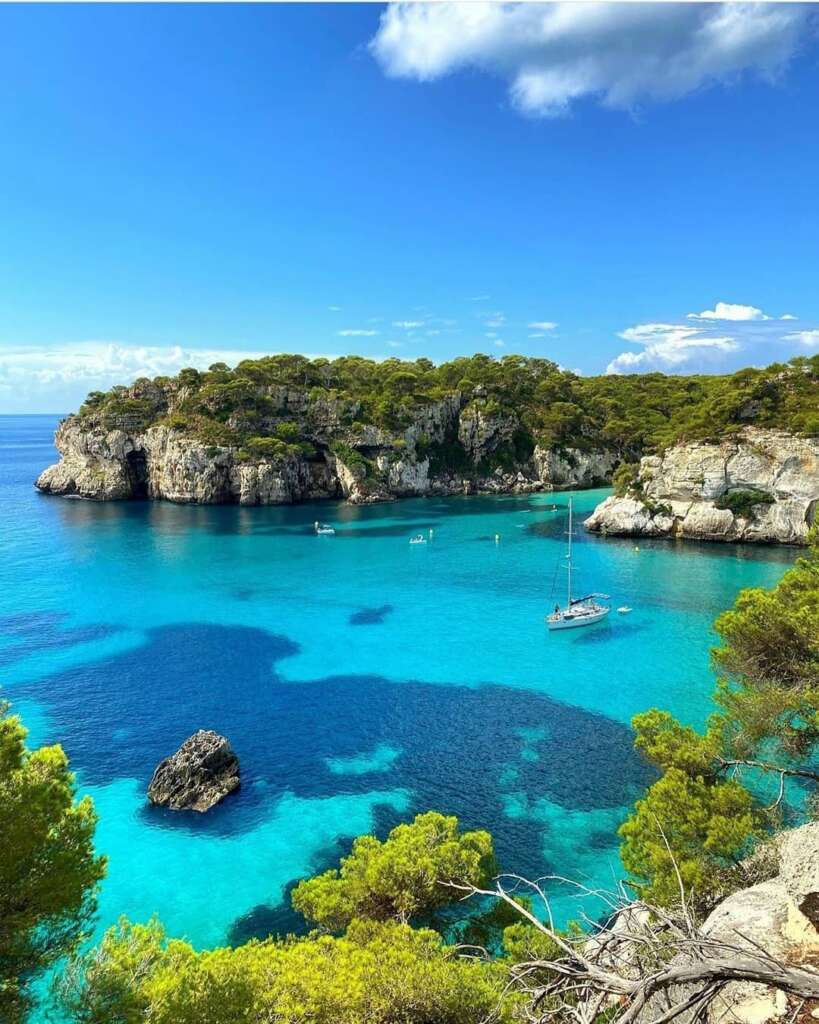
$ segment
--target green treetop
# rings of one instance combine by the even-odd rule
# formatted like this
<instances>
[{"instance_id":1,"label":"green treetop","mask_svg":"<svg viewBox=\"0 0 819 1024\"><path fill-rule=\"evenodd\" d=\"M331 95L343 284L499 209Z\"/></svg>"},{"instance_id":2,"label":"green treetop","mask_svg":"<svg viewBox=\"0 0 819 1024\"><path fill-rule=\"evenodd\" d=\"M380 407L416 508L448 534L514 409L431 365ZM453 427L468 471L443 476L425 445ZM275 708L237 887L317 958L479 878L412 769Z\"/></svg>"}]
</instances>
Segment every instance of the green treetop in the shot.
<instances>
[{"instance_id":1,"label":"green treetop","mask_svg":"<svg viewBox=\"0 0 819 1024\"><path fill-rule=\"evenodd\" d=\"M457 956L457 951L446 946L438 933L395 923L355 921L343 937L320 936L301 940L252 942L235 949L226 948L197 953L185 942L167 941L158 923L142 926L123 923L107 933L100 947L76 964L64 987L65 1005L76 1024L211 1024L257 1024L261 1021L292 1024L471 1024L490 1019L500 1024L511 1021L518 998L505 993L506 974L501 966Z\"/></svg>"},{"instance_id":2,"label":"green treetop","mask_svg":"<svg viewBox=\"0 0 819 1024\"><path fill-rule=\"evenodd\" d=\"M205 372L186 367L174 378L139 379L131 386L90 393L79 414L91 423L137 431L159 423L215 446L234 446L247 457L257 457L259 441L267 437L294 444L329 443L354 426L373 425L399 436L430 403L456 398L461 407L512 419L513 437L504 453L509 459L532 453L535 443L547 448L609 448L628 462L680 440L722 437L750 425L781 428L797 434L819 435L819 356L718 376L638 375L583 377L564 370L551 360L509 355L498 359L479 354L435 365L429 359L373 361L352 355L333 360L280 355L242 361L234 369L218 362ZM446 461L459 442L453 436L434 455ZM295 415L299 430L284 438L277 428ZM298 450L278 445L274 457L285 458ZM255 454L245 444L251 437L258 448Z\"/></svg>"},{"instance_id":3,"label":"green treetop","mask_svg":"<svg viewBox=\"0 0 819 1024\"><path fill-rule=\"evenodd\" d=\"M396 826L383 842L371 836L359 837L354 843L350 855L342 860L340 866L299 884L293 892L293 906L309 920L330 932L341 931L357 918L381 921L394 920L405 923L457 899L459 894L442 882L483 886L496 871L491 835L482 831L459 833L457 818L429 812L417 816L413 823Z\"/></svg>"},{"instance_id":4,"label":"green treetop","mask_svg":"<svg viewBox=\"0 0 819 1024\"><path fill-rule=\"evenodd\" d=\"M29 984L61 958L72 952L85 934L95 906L95 895L105 870L105 859L94 855L93 836L97 819L90 798L76 801L74 779L61 746L45 747L30 753L25 746L26 731L17 717L8 715L5 707L0 708L0 1018L5 1022L22 1021L27 1004Z\"/></svg>"},{"instance_id":5,"label":"green treetop","mask_svg":"<svg viewBox=\"0 0 819 1024\"><path fill-rule=\"evenodd\" d=\"M742 861L755 839L776 827L788 778L816 789L819 772L819 533L813 530L807 555L798 559L772 590L753 589L740 592L733 609L721 615L714 625L722 643L712 654L719 676L715 697L717 709L703 735L677 722L671 715L655 709L635 717L636 747L663 772L621 828L623 864L636 876L645 894L660 903L674 903L680 898L680 878L695 901L706 907L724 891L743 879Z\"/></svg>"}]
</instances>

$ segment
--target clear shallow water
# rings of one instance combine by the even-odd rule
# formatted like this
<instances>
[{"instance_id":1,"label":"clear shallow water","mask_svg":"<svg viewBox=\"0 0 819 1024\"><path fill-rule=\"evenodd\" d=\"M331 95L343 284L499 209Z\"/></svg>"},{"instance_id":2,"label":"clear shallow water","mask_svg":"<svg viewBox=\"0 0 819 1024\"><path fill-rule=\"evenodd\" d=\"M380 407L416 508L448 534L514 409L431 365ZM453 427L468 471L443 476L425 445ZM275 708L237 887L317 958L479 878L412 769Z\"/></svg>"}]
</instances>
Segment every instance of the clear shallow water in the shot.
<instances>
[{"instance_id":1,"label":"clear shallow water","mask_svg":"<svg viewBox=\"0 0 819 1024\"><path fill-rule=\"evenodd\" d=\"M567 495L412 500L364 508L330 504L251 509L136 503L102 505L40 496L31 481L55 457L51 440L57 417L0 417L0 676L4 694L24 716L34 743L61 741L100 814L97 845L111 858L100 906L100 928L122 913L141 921L158 911L170 932L205 946L298 927L286 894L291 883L334 862L358 833L378 831L429 807L458 815L466 826L492 830L504 868L534 877L551 871L605 886L619 871L615 827L650 775L633 753L629 718L655 704L699 725L709 711L711 622L743 586L772 586L795 555L784 549L603 540L577 532L578 586L603 591L635 611L588 629L549 635L542 617L562 595L566 513L545 511L553 501L565 507ZM243 789L206 816L179 815L146 806L144 791L155 764L198 727L227 734L242 761ZM606 491L576 493L578 518L589 512ZM576 902L559 894L557 916L577 915ZM315 519L335 524L336 537L315 537ZM409 535L434 529L430 544L409 546Z\"/></svg>"}]
</instances>

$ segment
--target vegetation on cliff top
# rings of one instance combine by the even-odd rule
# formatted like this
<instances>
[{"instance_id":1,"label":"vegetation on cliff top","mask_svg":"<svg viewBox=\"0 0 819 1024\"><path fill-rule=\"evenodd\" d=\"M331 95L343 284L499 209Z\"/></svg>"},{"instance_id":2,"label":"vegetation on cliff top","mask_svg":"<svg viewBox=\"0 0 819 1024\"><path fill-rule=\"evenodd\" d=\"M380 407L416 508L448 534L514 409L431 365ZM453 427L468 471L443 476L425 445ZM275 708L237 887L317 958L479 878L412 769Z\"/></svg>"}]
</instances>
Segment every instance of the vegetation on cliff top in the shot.
<instances>
[{"instance_id":1,"label":"vegetation on cliff top","mask_svg":"<svg viewBox=\"0 0 819 1024\"><path fill-rule=\"evenodd\" d=\"M232 369L220 362L203 372L188 367L174 377L141 378L131 386L91 393L79 412L82 419L136 431L161 422L213 445L235 445L247 459L308 452L318 436L324 444L343 433L345 441L366 446L364 428L372 426L399 436L427 405L449 398L488 417L505 416L515 420L515 435L509 446L509 459L530 453L536 443L546 448L607 447L632 458L682 440L723 436L749 424L782 428L798 434L819 435L819 356L801 357L763 369L747 368L731 375L668 376L658 373L640 375L581 377L548 360L511 355L498 359L479 354L435 365L425 357L408 363L394 358L378 362L353 355L333 360L280 355L242 362ZM447 463L447 450L429 453ZM450 448L459 447L457 438L446 441Z\"/></svg>"}]
</instances>

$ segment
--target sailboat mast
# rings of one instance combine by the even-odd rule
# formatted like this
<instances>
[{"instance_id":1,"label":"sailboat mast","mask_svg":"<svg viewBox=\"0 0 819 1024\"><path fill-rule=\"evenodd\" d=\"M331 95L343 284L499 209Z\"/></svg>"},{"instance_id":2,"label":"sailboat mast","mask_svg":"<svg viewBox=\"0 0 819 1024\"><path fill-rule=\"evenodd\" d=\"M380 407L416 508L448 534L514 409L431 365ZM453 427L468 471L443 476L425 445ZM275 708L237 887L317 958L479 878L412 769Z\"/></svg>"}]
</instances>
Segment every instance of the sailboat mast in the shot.
<instances>
[{"instance_id":1,"label":"sailboat mast","mask_svg":"<svg viewBox=\"0 0 819 1024\"><path fill-rule=\"evenodd\" d=\"M568 580L567 603L567 610L571 610L572 594L572 539L573 517L572 499L570 497L569 502L569 522L568 545Z\"/></svg>"}]
</instances>

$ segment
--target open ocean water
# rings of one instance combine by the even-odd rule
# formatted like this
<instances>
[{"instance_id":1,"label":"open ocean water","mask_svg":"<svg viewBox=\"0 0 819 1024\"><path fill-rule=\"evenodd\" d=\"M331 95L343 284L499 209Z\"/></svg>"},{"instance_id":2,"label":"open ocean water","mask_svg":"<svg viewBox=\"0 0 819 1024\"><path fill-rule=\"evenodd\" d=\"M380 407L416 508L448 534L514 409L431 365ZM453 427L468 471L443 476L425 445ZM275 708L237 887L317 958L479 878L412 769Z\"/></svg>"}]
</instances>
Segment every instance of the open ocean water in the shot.
<instances>
[{"instance_id":1,"label":"open ocean water","mask_svg":"<svg viewBox=\"0 0 819 1024\"><path fill-rule=\"evenodd\" d=\"M124 913L138 921L159 913L169 932L204 947L298 927L287 896L292 882L332 865L359 833L379 833L427 808L458 815L465 827L491 830L504 869L534 877L553 872L607 887L620 873L616 827L651 775L632 751L631 716L655 704L699 725L710 711L712 622L743 587L773 585L796 555L789 549L603 539L576 532L577 587L604 591L634 612L585 629L549 634L543 619L565 588L566 494L409 500L367 507L328 504L262 508L176 506L163 503L94 503L40 496L31 485L38 472L56 459L51 439L58 417L0 417L0 691L26 719L32 744L61 741L100 815L98 846L111 860L100 903L100 929ZM148 807L144 792L155 765L199 727L226 734L241 760L242 790L203 817ZM578 520L608 493L598 489L574 494ZM576 898L556 890L555 915L564 920L578 914ZM315 519L335 525L335 537L316 537ZM433 529L431 542L410 547L409 536Z\"/></svg>"}]
</instances>

